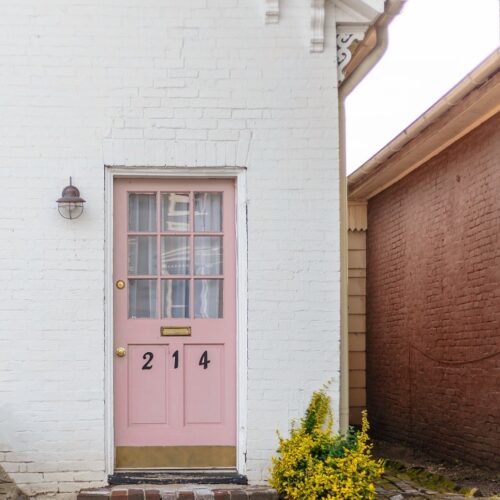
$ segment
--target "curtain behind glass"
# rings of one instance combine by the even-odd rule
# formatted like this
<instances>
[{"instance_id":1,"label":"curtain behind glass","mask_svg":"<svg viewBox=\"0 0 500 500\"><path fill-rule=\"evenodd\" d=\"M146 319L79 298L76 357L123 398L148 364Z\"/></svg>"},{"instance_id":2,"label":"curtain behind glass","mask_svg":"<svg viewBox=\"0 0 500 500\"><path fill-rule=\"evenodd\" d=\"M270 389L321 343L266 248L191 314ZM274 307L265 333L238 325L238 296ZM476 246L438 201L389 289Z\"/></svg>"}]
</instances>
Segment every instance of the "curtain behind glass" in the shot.
<instances>
[{"instance_id":1,"label":"curtain behind glass","mask_svg":"<svg viewBox=\"0 0 500 500\"><path fill-rule=\"evenodd\" d=\"M222 232L222 193L195 193L195 232Z\"/></svg>"},{"instance_id":2,"label":"curtain behind glass","mask_svg":"<svg viewBox=\"0 0 500 500\"><path fill-rule=\"evenodd\" d=\"M156 207L156 194L130 193L128 201L128 228L130 232L157 232ZM128 266L129 274L144 275L157 275L156 237L129 236L128 251ZM135 317L152 318L156 317L156 280L129 280L129 317Z\"/></svg>"}]
</instances>

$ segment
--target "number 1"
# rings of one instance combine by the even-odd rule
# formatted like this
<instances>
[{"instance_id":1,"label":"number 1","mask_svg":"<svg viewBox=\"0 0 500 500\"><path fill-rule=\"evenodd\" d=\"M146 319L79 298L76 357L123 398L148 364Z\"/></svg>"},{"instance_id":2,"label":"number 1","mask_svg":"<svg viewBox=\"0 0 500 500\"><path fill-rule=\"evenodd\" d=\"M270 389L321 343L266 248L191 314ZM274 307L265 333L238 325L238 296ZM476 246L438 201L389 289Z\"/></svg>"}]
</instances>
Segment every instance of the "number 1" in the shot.
<instances>
[{"instance_id":1,"label":"number 1","mask_svg":"<svg viewBox=\"0 0 500 500\"><path fill-rule=\"evenodd\" d=\"M173 353L172 357L174 358L174 369L177 369L179 365L179 351L177 350Z\"/></svg>"}]
</instances>

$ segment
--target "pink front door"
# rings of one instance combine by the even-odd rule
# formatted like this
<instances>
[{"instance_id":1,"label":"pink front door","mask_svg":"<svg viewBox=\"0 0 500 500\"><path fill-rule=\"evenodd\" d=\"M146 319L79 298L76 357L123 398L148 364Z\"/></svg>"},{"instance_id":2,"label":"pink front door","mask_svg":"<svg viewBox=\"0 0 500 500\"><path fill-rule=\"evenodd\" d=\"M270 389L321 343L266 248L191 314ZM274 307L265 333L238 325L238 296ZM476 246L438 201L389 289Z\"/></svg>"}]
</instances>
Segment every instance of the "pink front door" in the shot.
<instances>
[{"instance_id":1,"label":"pink front door","mask_svg":"<svg viewBox=\"0 0 500 500\"><path fill-rule=\"evenodd\" d=\"M236 419L236 351L234 182L230 180L142 179L117 179L114 186L114 396L116 468L142 468L235 467Z\"/></svg>"}]
</instances>

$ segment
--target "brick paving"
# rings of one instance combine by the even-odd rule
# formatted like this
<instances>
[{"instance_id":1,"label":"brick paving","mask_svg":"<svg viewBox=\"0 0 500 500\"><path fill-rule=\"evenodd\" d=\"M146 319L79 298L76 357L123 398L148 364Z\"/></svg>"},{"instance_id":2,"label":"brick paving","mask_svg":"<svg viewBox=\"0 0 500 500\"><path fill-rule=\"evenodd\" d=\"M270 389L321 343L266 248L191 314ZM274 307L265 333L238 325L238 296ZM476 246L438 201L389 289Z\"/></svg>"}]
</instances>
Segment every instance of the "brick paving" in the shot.
<instances>
[{"instance_id":1,"label":"brick paving","mask_svg":"<svg viewBox=\"0 0 500 500\"><path fill-rule=\"evenodd\" d=\"M274 489L264 486L214 485L206 485L173 484L169 485L119 485L95 490L81 491L77 500L210 500L278 500L278 495ZM411 481L386 473L376 486L377 500L450 500L469 499L474 495L464 496L455 492L437 492Z\"/></svg>"},{"instance_id":2,"label":"brick paving","mask_svg":"<svg viewBox=\"0 0 500 500\"><path fill-rule=\"evenodd\" d=\"M114 500L278 500L278 495L274 489L265 486L207 485L177 485L173 484L164 486L150 485L118 486L111 488L83 491L79 493L77 500L103 500L107 499Z\"/></svg>"},{"instance_id":3,"label":"brick paving","mask_svg":"<svg viewBox=\"0 0 500 500\"><path fill-rule=\"evenodd\" d=\"M471 494L467 497L459 494L450 492L446 493L441 493L430 490L415 483L406 480L402 480L395 476L389 474L385 474L380 482L378 482L376 487L377 495L377 500L406 500L411 499L415 500L419 499L446 500L471 498Z\"/></svg>"},{"instance_id":4,"label":"brick paving","mask_svg":"<svg viewBox=\"0 0 500 500\"><path fill-rule=\"evenodd\" d=\"M78 500L215 500L278 500L278 495L275 490L264 486L240 486L230 485L226 486L220 485L215 486L207 485L167 485L163 486L153 485L137 485L133 486L119 486L104 489L83 491L78 495ZM456 493L440 493L429 490L412 482L387 474L377 483L377 500L454 500L470 498Z\"/></svg>"}]
</instances>

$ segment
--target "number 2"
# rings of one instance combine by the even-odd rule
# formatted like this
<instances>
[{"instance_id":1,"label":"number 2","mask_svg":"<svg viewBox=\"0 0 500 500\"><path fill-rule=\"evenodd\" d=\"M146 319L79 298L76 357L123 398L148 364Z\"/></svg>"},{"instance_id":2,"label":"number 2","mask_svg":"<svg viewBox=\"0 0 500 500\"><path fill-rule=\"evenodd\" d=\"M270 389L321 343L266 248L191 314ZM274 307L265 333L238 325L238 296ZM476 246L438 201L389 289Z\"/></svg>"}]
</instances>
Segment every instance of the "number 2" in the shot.
<instances>
[{"instance_id":1,"label":"number 2","mask_svg":"<svg viewBox=\"0 0 500 500\"><path fill-rule=\"evenodd\" d=\"M211 361L208 359L208 355L207 351L204 351L199 361L199 365L202 366L203 366L204 369L207 369L208 365Z\"/></svg>"},{"instance_id":2,"label":"number 2","mask_svg":"<svg viewBox=\"0 0 500 500\"><path fill-rule=\"evenodd\" d=\"M146 363L142 366L142 369L145 370L151 370L153 366L152 366L151 362L152 362L154 356L152 352L146 352L145 354L144 352L143 359L145 360L147 359Z\"/></svg>"}]
</instances>

